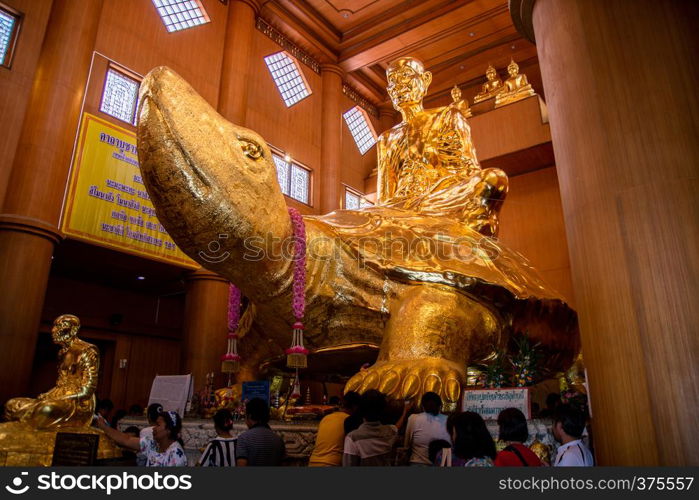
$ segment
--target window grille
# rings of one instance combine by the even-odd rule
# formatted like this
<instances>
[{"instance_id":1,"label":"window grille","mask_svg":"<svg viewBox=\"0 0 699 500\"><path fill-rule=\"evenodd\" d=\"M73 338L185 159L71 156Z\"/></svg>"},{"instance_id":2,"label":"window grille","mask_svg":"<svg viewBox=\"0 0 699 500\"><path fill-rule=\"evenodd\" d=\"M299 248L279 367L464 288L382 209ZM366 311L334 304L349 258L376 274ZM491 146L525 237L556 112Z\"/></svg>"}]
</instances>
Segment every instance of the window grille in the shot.
<instances>
[{"instance_id":1,"label":"window grille","mask_svg":"<svg viewBox=\"0 0 699 500\"><path fill-rule=\"evenodd\" d=\"M107 72L102 98L100 106L100 111L132 125L136 125L136 113L138 101L138 94L140 82L110 67Z\"/></svg>"},{"instance_id":2,"label":"window grille","mask_svg":"<svg viewBox=\"0 0 699 500\"><path fill-rule=\"evenodd\" d=\"M264 60L283 99L288 108L305 98L311 95L311 91L297 62L287 52L283 51L265 57Z\"/></svg>"},{"instance_id":3,"label":"window grille","mask_svg":"<svg viewBox=\"0 0 699 500\"><path fill-rule=\"evenodd\" d=\"M210 19L203 7L200 0L152 0L168 32L172 32L190 28L210 22Z\"/></svg>"},{"instance_id":4,"label":"window grille","mask_svg":"<svg viewBox=\"0 0 699 500\"><path fill-rule=\"evenodd\" d=\"M355 106L343 114L346 123L361 154L365 154L376 142L376 134L366 113L361 107Z\"/></svg>"}]
</instances>

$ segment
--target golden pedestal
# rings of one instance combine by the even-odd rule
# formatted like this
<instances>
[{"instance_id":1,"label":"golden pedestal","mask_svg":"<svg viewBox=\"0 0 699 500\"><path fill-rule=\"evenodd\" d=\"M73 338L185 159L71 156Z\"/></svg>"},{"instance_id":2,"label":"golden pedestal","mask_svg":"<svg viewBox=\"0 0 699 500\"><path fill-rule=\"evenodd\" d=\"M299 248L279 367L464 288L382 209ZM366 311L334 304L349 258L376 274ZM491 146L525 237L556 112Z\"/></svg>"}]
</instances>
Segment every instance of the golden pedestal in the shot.
<instances>
[{"instance_id":1,"label":"golden pedestal","mask_svg":"<svg viewBox=\"0 0 699 500\"><path fill-rule=\"evenodd\" d=\"M97 455L97 460L122 458L122 450L100 430L92 427L68 427L51 430L37 430L22 422L9 422L0 424L0 466L21 466L26 467L51 466L56 436L59 432L86 434L96 434L100 435Z\"/></svg>"}]
</instances>

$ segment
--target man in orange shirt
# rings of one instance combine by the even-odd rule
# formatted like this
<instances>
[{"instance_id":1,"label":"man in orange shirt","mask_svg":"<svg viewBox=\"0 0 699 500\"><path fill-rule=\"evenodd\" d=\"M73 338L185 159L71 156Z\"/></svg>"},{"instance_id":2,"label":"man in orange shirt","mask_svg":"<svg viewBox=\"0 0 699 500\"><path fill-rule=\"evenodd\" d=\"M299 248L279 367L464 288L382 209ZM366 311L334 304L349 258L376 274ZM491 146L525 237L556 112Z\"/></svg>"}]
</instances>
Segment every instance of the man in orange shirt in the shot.
<instances>
[{"instance_id":1,"label":"man in orange shirt","mask_svg":"<svg viewBox=\"0 0 699 500\"><path fill-rule=\"evenodd\" d=\"M358 393L351 391L344 395L343 402L343 409L330 414L324 417L319 424L315 446L308 465L312 467L334 466L338 466L342 465L342 459L345 436L344 425L344 421L351 413L355 412L359 404L360 397Z\"/></svg>"}]
</instances>

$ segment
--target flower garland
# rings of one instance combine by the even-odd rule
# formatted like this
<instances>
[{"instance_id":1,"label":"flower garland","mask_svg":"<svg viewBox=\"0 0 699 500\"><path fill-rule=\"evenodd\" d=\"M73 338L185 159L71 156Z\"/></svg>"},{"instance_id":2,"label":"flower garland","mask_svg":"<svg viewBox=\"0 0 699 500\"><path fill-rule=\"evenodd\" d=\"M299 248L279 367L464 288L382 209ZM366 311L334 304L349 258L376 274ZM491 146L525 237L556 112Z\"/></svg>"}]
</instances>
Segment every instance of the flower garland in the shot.
<instances>
[{"instance_id":1,"label":"flower garland","mask_svg":"<svg viewBox=\"0 0 699 500\"><path fill-rule=\"evenodd\" d=\"M221 372L226 373L235 373L239 371L241 358L237 352L237 342L238 336L237 332L240 318L241 296L240 290L234 285L230 283L229 290L228 319L227 352L221 356L222 366Z\"/></svg>"},{"instance_id":2,"label":"flower garland","mask_svg":"<svg viewBox=\"0 0 699 500\"><path fill-rule=\"evenodd\" d=\"M303 345L303 331L304 327L302 321L305 313L306 259L306 238L303 218L297 209L290 207L288 209L292 225L294 242L294 264L292 309L295 320L293 326L291 347L285 351L287 358L287 366L291 368L306 368L308 351Z\"/></svg>"}]
</instances>

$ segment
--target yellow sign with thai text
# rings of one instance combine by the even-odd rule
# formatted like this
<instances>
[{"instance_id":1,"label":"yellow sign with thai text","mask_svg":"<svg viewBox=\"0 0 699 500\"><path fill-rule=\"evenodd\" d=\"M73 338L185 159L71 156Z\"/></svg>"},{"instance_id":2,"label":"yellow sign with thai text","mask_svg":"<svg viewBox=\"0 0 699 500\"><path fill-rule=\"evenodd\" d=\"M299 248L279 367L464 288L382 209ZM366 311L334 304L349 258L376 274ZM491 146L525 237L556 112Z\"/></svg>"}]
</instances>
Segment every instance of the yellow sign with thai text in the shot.
<instances>
[{"instance_id":1,"label":"yellow sign with thai text","mask_svg":"<svg viewBox=\"0 0 699 500\"><path fill-rule=\"evenodd\" d=\"M135 134L88 113L83 113L76 152L74 156L68 193L65 203L61 229L67 236L148 258L167 262L190 268L200 267L179 249L159 222L152 204L144 186L137 158Z\"/></svg>"}]
</instances>

